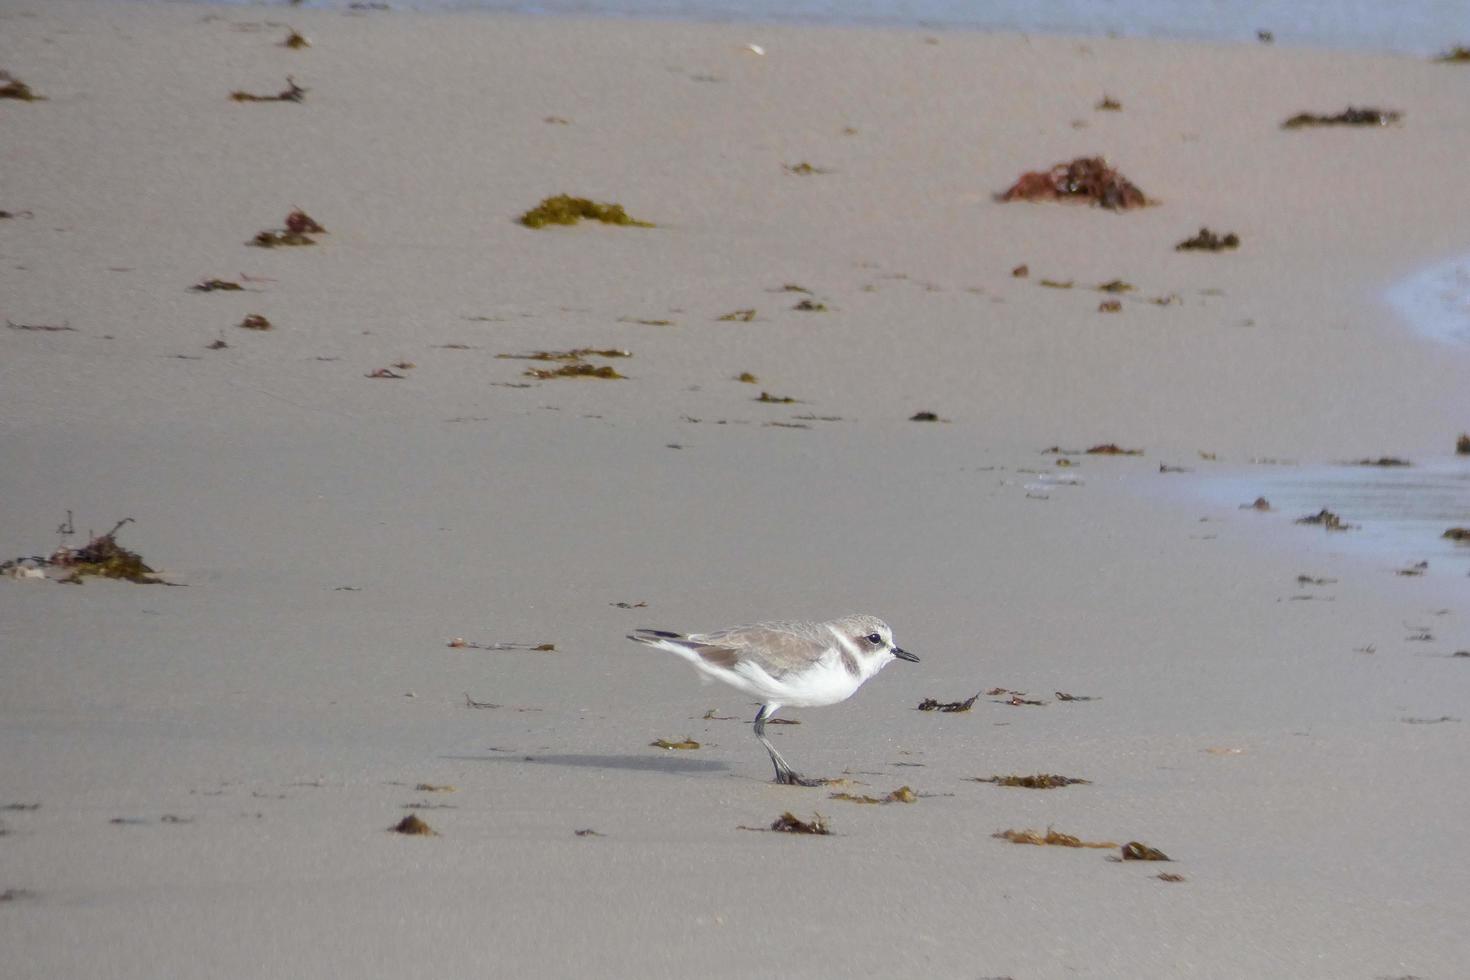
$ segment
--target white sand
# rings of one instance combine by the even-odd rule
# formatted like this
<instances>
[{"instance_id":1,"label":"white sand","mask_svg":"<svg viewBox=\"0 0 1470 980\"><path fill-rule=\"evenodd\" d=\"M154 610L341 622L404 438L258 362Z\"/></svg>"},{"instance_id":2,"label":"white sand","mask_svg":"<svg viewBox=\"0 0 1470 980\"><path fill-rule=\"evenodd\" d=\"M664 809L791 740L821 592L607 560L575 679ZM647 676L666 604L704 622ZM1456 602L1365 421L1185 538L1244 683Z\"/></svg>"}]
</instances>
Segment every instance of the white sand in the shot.
<instances>
[{"instance_id":1,"label":"white sand","mask_svg":"<svg viewBox=\"0 0 1470 980\"><path fill-rule=\"evenodd\" d=\"M74 331L0 330L0 558L49 551L67 509L84 531L134 517L119 538L187 588L0 581L0 807L0 853L0 938L7 977L564 976L1457 977L1468 960L1467 763L1467 578L1339 555L1321 531L1156 490L1254 457L1317 460L1445 452L1470 421L1465 352L1417 339L1378 300L1386 283L1466 244L1455 189L1470 149L1470 71L1395 58L1221 46L911 33L3 0L0 64L48 100L0 103L0 209L31 215L0 221L0 317ZM851 701L770 731L798 770L934 795L911 805L861 806L773 784L743 698L621 638L633 626L692 629L863 610L885 616L922 664L895 664ZM1102 151L1162 205L1132 214L991 201L1019 172ZM527 363L494 355L584 346L629 348L625 381L520 382ZM659 227L526 230L512 220L542 197L564 191L617 202ZM1147 841L1176 859L1169 865L1109 863L1103 851L1012 846L993 831L1048 826L1092 840ZM1282 118L1351 104L1403 109L1404 125L1381 131L1280 132ZM1099 315L1095 291L1042 289L1042 277L1090 285L1117 277L1183 302ZM330 229L316 248L261 251L243 244L299 205ZM999 686L1049 703L937 716L912 707ZM787 810L828 815L837 836L819 840L750 832ZM1094 781L1044 793L968 782L965 777L1047 771ZM1107 441L1147 449L1143 458L1082 458L1065 471L1037 450ZM1236 254L1174 253L1202 223L1243 237ZM236 105L229 91L277 92L289 73L310 90L303 105ZM557 645L554 653L449 648L455 638ZM419 801L438 838L386 833ZM193 294L190 283L267 276L246 293ZM786 282L809 287L828 312L796 313ZM663 753L647 743L688 734L701 750ZM268 334L234 327L247 312L272 319ZM281 49L287 19L314 47ZM1044 491L1037 470L1082 481ZM400 361L403 381L363 377ZM761 389L803 404L756 404ZM753 306L755 323L714 319ZM833 174L786 175L804 160ZM1105 92L1125 110L1093 112Z\"/></svg>"}]
</instances>

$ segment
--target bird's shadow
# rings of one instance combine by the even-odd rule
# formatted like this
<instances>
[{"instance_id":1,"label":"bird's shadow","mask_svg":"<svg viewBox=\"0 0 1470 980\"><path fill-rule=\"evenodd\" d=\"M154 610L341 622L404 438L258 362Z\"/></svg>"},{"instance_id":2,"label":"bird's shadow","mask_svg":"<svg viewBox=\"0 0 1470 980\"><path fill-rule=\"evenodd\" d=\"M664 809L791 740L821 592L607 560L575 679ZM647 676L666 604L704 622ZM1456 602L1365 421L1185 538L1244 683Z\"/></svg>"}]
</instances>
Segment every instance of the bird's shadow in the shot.
<instances>
[{"instance_id":1,"label":"bird's shadow","mask_svg":"<svg viewBox=\"0 0 1470 980\"><path fill-rule=\"evenodd\" d=\"M715 761L650 755L608 755L576 754L528 755L507 753L492 755L466 755L444 756L444 758L462 761L517 763L615 770L664 772L670 774L728 771L728 764Z\"/></svg>"}]
</instances>

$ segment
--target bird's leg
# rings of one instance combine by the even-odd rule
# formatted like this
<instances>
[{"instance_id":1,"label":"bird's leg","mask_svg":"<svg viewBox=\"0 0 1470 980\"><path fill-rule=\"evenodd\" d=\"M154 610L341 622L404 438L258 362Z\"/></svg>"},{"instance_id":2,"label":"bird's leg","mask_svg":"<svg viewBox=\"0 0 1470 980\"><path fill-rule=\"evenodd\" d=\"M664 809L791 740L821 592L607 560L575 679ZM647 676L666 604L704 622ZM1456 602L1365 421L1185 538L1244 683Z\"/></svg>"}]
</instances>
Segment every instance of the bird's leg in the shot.
<instances>
[{"instance_id":1,"label":"bird's leg","mask_svg":"<svg viewBox=\"0 0 1470 980\"><path fill-rule=\"evenodd\" d=\"M816 786L822 785L822 781L805 779L792 770L770 742L765 735L765 721L778 707L763 703L754 721L753 725L756 736L767 750L775 769L775 782L785 785Z\"/></svg>"}]
</instances>

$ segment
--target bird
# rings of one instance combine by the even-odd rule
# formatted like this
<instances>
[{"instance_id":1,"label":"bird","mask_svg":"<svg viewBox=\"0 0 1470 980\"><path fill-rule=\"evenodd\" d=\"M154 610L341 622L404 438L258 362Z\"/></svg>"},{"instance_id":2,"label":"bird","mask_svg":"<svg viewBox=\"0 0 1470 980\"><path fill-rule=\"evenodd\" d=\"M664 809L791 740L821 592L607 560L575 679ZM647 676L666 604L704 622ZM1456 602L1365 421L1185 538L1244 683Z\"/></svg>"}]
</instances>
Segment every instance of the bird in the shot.
<instances>
[{"instance_id":1,"label":"bird","mask_svg":"<svg viewBox=\"0 0 1470 980\"><path fill-rule=\"evenodd\" d=\"M812 786L822 783L799 776L776 750L765 735L765 722L782 706L805 707L826 706L848 699L868 680L894 659L918 663L918 657L894 644L891 627L876 616L858 614L821 622L795 621L767 621L704 633L689 634L655 629L639 629L627 635L633 641L677 654L707 676L725 683L761 701L753 723L754 734L769 753L778 784Z\"/></svg>"}]
</instances>

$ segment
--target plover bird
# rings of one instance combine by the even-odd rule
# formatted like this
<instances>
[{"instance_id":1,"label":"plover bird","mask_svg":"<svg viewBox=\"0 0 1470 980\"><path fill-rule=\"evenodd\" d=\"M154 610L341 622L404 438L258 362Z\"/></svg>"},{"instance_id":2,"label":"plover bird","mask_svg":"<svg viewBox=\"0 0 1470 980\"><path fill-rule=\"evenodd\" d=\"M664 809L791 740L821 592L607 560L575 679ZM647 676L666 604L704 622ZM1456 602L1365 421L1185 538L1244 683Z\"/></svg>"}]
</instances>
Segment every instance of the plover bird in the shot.
<instances>
[{"instance_id":1,"label":"plover bird","mask_svg":"<svg viewBox=\"0 0 1470 980\"><path fill-rule=\"evenodd\" d=\"M920 658L894 645L890 626L871 615L852 615L825 622L780 621L759 623L695 635L643 628L628 635L629 639L677 654L704 673L760 700L761 706L753 722L754 732L771 757L778 783L793 785L819 785L796 774L766 738L765 723L781 706L809 707L835 704L849 698L868 680L895 658L917 663Z\"/></svg>"}]
</instances>

